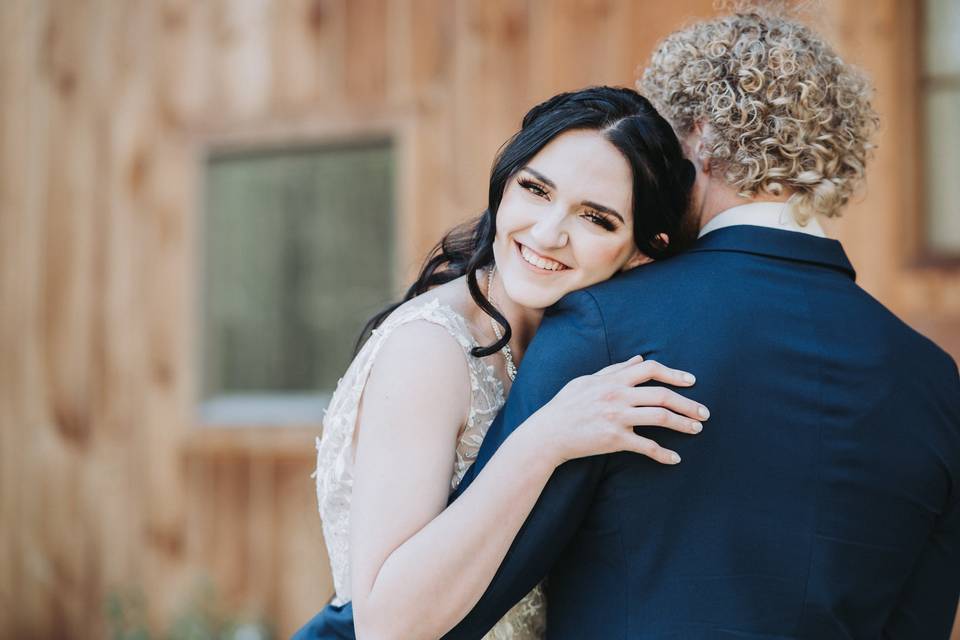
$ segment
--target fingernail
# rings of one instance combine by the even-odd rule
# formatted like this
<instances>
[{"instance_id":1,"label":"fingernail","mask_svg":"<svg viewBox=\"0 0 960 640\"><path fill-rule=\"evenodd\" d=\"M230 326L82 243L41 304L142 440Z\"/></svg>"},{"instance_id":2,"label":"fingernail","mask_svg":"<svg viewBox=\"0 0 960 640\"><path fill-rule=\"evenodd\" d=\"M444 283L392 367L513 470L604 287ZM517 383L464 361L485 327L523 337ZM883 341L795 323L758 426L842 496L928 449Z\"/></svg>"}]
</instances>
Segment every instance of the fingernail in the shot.
<instances>
[{"instance_id":1,"label":"fingernail","mask_svg":"<svg viewBox=\"0 0 960 640\"><path fill-rule=\"evenodd\" d=\"M710 414L709 410L705 407L701 405L698 409L698 412L701 417L701 418L705 419L709 418Z\"/></svg>"},{"instance_id":2,"label":"fingernail","mask_svg":"<svg viewBox=\"0 0 960 640\"><path fill-rule=\"evenodd\" d=\"M682 376L683 381L687 383L692 384L695 382L695 376L689 373L684 373Z\"/></svg>"},{"instance_id":3,"label":"fingernail","mask_svg":"<svg viewBox=\"0 0 960 640\"><path fill-rule=\"evenodd\" d=\"M703 427L701 423L697 422L693 422L691 425L691 431L694 433L699 433L702 431Z\"/></svg>"},{"instance_id":4,"label":"fingernail","mask_svg":"<svg viewBox=\"0 0 960 640\"><path fill-rule=\"evenodd\" d=\"M678 464L681 460L680 456L677 453L673 452L675 453L671 453L670 458L672 464Z\"/></svg>"}]
</instances>

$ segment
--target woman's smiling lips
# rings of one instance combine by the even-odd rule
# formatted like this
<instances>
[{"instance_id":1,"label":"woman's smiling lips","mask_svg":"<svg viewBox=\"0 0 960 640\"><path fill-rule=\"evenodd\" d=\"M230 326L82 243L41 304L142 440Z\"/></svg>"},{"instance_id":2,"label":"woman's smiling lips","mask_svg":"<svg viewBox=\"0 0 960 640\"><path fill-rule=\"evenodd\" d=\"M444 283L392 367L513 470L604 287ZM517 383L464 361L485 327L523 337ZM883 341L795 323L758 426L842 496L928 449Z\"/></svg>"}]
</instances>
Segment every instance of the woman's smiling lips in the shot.
<instances>
[{"instance_id":1,"label":"woman's smiling lips","mask_svg":"<svg viewBox=\"0 0 960 640\"><path fill-rule=\"evenodd\" d=\"M516 241L514 241L518 256L530 267L536 271L542 273L555 273L569 269L567 265L553 259L545 257L526 246Z\"/></svg>"}]
</instances>

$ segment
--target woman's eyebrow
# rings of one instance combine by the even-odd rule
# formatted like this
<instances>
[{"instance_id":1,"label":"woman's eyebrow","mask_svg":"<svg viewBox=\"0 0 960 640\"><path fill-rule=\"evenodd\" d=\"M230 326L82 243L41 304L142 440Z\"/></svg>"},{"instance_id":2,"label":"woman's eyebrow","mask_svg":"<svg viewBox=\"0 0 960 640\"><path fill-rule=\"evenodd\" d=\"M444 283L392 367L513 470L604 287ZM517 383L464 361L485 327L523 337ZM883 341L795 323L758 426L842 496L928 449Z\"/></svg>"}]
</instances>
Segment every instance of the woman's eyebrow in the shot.
<instances>
[{"instance_id":1,"label":"woman's eyebrow","mask_svg":"<svg viewBox=\"0 0 960 640\"><path fill-rule=\"evenodd\" d=\"M542 174L533 169L528 166L524 166L521 170L528 172L551 188L556 188L556 184L551 180Z\"/></svg>"},{"instance_id":2,"label":"woman's eyebrow","mask_svg":"<svg viewBox=\"0 0 960 640\"><path fill-rule=\"evenodd\" d=\"M591 201L584 201L580 203L583 205L614 216L619 219L621 223L625 223L623 216L615 210L595 202ZM528 166L524 166L521 170L528 172L551 188L556 189L556 184L551 180L542 174Z\"/></svg>"},{"instance_id":3,"label":"woman's eyebrow","mask_svg":"<svg viewBox=\"0 0 960 640\"><path fill-rule=\"evenodd\" d=\"M619 219L621 223L625 222L621 214L615 210L610 208L591 201L584 201L580 204L584 204L583 205L614 216Z\"/></svg>"}]
</instances>

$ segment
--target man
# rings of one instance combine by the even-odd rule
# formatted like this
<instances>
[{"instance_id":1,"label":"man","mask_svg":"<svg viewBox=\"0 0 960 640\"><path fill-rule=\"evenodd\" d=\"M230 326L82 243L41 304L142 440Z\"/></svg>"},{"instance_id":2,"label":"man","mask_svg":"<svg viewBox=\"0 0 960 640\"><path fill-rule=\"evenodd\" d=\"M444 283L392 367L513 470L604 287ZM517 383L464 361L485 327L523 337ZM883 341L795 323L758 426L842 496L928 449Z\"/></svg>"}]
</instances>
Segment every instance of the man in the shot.
<instances>
[{"instance_id":1,"label":"man","mask_svg":"<svg viewBox=\"0 0 960 640\"><path fill-rule=\"evenodd\" d=\"M876 120L866 82L809 29L779 17L744 13L697 24L669 36L654 53L640 88L674 126L697 170L693 207L701 235L691 252L635 270L567 297L549 311L527 354L507 404L487 435L477 462L460 491L514 429L570 380L639 353L698 375L695 397L711 409L711 419L697 438L648 433L682 455L682 464L666 468L627 452L572 461L558 468L483 598L448 638L478 638L536 583L547 576L548 638L812 638L947 639L960 592L960 386L956 364L936 346L910 329L855 284L855 274L839 243L825 238L816 217L837 215L861 179ZM593 336L574 330L586 322L606 329Z\"/></svg>"}]
</instances>

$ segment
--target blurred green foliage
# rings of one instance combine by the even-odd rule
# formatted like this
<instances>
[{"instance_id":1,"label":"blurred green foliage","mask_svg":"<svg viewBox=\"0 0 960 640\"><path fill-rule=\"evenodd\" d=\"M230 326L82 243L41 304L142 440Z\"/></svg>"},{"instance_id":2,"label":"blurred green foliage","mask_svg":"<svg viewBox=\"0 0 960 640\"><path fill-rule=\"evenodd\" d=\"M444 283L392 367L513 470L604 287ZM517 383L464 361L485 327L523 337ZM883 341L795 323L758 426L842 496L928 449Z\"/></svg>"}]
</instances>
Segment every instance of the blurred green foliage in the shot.
<instances>
[{"instance_id":1,"label":"blurred green foliage","mask_svg":"<svg viewBox=\"0 0 960 640\"><path fill-rule=\"evenodd\" d=\"M112 592L107 596L106 611L110 640L271 640L274 636L270 624L262 620L253 620L228 612L217 599L215 587L207 580L200 582L189 596L180 612L175 616L167 630L157 633L149 628L146 612L146 599L141 588L133 588Z\"/></svg>"}]
</instances>

